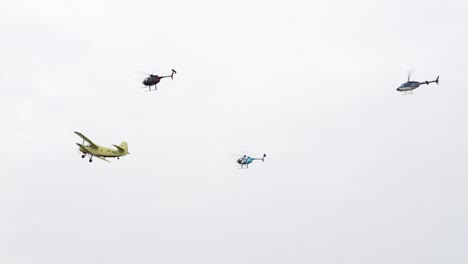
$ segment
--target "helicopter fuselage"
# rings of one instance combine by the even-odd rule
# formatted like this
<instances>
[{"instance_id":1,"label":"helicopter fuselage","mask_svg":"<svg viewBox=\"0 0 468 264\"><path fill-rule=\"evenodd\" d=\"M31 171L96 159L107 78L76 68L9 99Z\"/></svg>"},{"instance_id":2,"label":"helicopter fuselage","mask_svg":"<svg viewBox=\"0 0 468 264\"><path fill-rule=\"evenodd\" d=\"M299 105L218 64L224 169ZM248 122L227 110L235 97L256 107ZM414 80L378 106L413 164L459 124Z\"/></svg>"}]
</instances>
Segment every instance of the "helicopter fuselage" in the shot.
<instances>
[{"instance_id":1,"label":"helicopter fuselage","mask_svg":"<svg viewBox=\"0 0 468 264\"><path fill-rule=\"evenodd\" d=\"M410 81L403 84L395 90L404 92L411 91L419 87L422 83L415 81Z\"/></svg>"},{"instance_id":2,"label":"helicopter fuselage","mask_svg":"<svg viewBox=\"0 0 468 264\"><path fill-rule=\"evenodd\" d=\"M255 160L255 158L249 157L241 157L243 158L239 158L237 161L237 163L238 163L242 165L247 165L251 163Z\"/></svg>"},{"instance_id":3,"label":"helicopter fuselage","mask_svg":"<svg viewBox=\"0 0 468 264\"><path fill-rule=\"evenodd\" d=\"M148 86L152 86L158 84L162 78L157 76L151 76L147 78L142 82L143 85Z\"/></svg>"}]
</instances>

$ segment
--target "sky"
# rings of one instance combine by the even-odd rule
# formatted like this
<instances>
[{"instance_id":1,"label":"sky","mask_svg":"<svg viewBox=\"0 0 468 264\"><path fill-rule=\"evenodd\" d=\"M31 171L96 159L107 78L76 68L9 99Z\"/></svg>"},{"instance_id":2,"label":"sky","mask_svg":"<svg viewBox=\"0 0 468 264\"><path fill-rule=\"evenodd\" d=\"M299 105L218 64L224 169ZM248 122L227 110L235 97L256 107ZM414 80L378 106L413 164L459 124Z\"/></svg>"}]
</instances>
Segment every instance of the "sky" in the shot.
<instances>
[{"instance_id":1,"label":"sky","mask_svg":"<svg viewBox=\"0 0 468 264\"><path fill-rule=\"evenodd\" d=\"M369 1L259 1L142 1L6 1L0 2L0 89L0 111L2 146L0 156L0 263L20 264L99 263L299 263L349 264L398 263L467 263L468 225L467 165L468 128L463 117L468 115L466 80L468 37L466 33L468 2L451 0ZM75 143L82 141L72 132L79 131L101 146L128 142L130 155L109 163L82 159ZM144 76L137 72L169 74L172 67L178 71L173 80L163 79L155 92L147 93L140 89ZM399 94L395 89L407 80L407 70L414 70L411 80L424 81L440 77L440 85L421 86L411 96ZM237 170L235 154L261 155L267 153L265 162L253 162L248 170Z\"/></svg>"}]
</instances>

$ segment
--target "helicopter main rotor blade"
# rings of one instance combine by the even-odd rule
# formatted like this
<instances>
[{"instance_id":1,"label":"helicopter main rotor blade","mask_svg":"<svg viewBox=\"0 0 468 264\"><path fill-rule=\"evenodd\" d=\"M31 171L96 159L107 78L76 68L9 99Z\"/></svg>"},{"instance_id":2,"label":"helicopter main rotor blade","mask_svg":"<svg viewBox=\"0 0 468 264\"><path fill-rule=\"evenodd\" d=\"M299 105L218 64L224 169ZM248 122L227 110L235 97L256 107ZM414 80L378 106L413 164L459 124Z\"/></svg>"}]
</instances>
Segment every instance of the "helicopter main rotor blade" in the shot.
<instances>
[{"instance_id":1,"label":"helicopter main rotor blade","mask_svg":"<svg viewBox=\"0 0 468 264\"><path fill-rule=\"evenodd\" d=\"M408 82L409 82L412 75L414 71L413 69L409 69L408 71L407 69Z\"/></svg>"},{"instance_id":2,"label":"helicopter main rotor blade","mask_svg":"<svg viewBox=\"0 0 468 264\"><path fill-rule=\"evenodd\" d=\"M135 74L147 75L150 76L148 75L153 75L145 72L139 71L138 71L134 73L137 73Z\"/></svg>"}]
</instances>

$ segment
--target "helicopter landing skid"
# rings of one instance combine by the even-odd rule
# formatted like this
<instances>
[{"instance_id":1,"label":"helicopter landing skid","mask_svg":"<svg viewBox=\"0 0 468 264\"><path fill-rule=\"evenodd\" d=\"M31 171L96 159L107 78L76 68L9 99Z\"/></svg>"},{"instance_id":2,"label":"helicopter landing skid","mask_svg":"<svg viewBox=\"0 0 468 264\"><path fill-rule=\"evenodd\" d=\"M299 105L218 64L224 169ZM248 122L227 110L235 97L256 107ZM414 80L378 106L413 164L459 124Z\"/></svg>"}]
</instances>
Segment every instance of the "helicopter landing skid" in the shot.
<instances>
[{"instance_id":1,"label":"helicopter landing skid","mask_svg":"<svg viewBox=\"0 0 468 264\"><path fill-rule=\"evenodd\" d=\"M407 91L402 94L403 95L413 95L414 94L413 91Z\"/></svg>"}]
</instances>

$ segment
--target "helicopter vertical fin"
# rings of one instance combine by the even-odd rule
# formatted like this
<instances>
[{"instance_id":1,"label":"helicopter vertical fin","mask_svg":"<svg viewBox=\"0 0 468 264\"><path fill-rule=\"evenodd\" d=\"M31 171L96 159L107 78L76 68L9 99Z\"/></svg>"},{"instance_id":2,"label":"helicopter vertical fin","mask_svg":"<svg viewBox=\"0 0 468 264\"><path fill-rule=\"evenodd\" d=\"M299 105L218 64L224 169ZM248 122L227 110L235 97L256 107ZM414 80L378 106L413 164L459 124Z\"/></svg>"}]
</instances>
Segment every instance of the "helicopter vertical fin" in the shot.
<instances>
[{"instance_id":1,"label":"helicopter vertical fin","mask_svg":"<svg viewBox=\"0 0 468 264\"><path fill-rule=\"evenodd\" d=\"M173 75L176 73L178 73L173 69L172 68L171 79L173 79Z\"/></svg>"}]
</instances>

